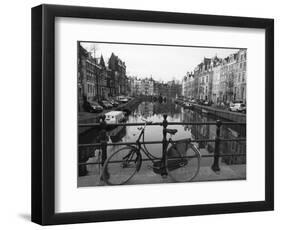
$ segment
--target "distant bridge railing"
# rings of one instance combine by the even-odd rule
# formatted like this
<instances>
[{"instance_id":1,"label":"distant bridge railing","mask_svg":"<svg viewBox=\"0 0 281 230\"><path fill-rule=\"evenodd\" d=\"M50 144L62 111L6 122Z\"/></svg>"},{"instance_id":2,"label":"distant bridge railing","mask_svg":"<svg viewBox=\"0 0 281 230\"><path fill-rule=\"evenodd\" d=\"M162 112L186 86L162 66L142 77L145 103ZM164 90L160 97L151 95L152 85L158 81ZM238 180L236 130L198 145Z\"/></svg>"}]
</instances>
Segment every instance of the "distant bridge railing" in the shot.
<instances>
[{"instance_id":1,"label":"distant bridge railing","mask_svg":"<svg viewBox=\"0 0 281 230\"><path fill-rule=\"evenodd\" d=\"M162 156L159 160L164 158L167 151L167 134L166 130L168 125L194 125L198 126L203 125L216 125L216 135L214 139L195 139L190 141L195 143L206 142L215 142L214 153L215 154L201 155L202 158L209 157L213 157L213 163L211 167L214 172L220 171L220 167L219 162L220 157L242 156L246 156L246 153L240 154L220 154L220 142L241 142L246 141L246 137L240 138L241 137L225 139L220 136L222 124L226 126L232 125L239 126L246 126L246 123L232 122L223 122L219 120L210 122L167 122L167 115L163 115L163 122L148 123L147 126L163 126L163 139L158 141L148 141L140 142L140 144L162 144ZM79 128L86 127L99 128L99 137L100 141L99 143L79 144L79 148L96 147L100 147L101 151L101 161L95 162L79 162L79 174L86 170L86 165L91 165L96 164L103 165L107 157L107 146L133 145L137 142L125 142L111 143L107 143L107 136L106 132L108 127L127 126L142 126L146 123L129 123L107 124L105 121L105 116L102 116L100 122L101 123L97 123L79 124ZM145 161L149 159L143 159Z\"/></svg>"}]
</instances>

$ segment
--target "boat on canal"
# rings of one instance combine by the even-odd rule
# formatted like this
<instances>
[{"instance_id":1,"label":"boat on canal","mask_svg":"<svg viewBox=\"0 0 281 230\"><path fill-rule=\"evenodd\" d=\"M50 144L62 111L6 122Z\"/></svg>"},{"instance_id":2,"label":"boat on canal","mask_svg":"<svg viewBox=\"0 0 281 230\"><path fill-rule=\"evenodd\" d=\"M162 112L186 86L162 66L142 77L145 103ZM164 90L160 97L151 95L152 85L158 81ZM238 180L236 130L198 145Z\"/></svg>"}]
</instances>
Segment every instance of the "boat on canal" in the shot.
<instances>
[{"instance_id":1,"label":"boat on canal","mask_svg":"<svg viewBox=\"0 0 281 230\"><path fill-rule=\"evenodd\" d=\"M186 102L183 104L184 108L188 109L192 109L193 107L194 106L190 103L188 102Z\"/></svg>"},{"instance_id":2,"label":"boat on canal","mask_svg":"<svg viewBox=\"0 0 281 230\"><path fill-rule=\"evenodd\" d=\"M117 124L121 123L125 121L125 115L123 111L111 111L105 114L105 120L107 124Z\"/></svg>"},{"instance_id":3,"label":"boat on canal","mask_svg":"<svg viewBox=\"0 0 281 230\"><path fill-rule=\"evenodd\" d=\"M202 109L202 113L207 114L209 113L206 109Z\"/></svg>"}]
</instances>

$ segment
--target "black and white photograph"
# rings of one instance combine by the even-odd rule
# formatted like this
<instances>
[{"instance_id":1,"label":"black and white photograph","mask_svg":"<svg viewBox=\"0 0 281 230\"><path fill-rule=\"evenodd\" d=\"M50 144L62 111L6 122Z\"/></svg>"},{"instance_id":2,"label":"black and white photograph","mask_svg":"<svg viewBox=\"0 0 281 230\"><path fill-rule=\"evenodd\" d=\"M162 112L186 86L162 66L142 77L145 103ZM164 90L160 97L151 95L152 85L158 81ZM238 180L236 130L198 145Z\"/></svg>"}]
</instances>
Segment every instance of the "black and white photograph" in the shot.
<instances>
[{"instance_id":1,"label":"black and white photograph","mask_svg":"<svg viewBox=\"0 0 281 230\"><path fill-rule=\"evenodd\" d=\"M278 1L259 1L257 5L250 1L238 0L229 3L222 0L185 1L145 0L139 1L121 0L72 1L60 0L43 2L36 0L24 1L3 1L1 14L2 30L1 43L2 85L1 140L1 229L38 230L45 226L70 230L99 228L103 230L186 229L198 230L205 229L227 230L248 229L274 229L280 225L281 205L279 194L281 190L281 168L277 166L281 159L279 140L281 133L281 90L280 65L276 64L281 57L281 16Z\"/></svg>"},{"instance_id":2,"label":"black and white photograph","mask_svg":"<svg viewBox=\"0 0 281 230\"><path fill-rule=\"evenodd\" d=\"M163 44L147 44L94 41L77 41L77 138L78 142L77 157L77 187L173 183L183 182L187 183L191 182L232 181L247 180L246 143L247 85L247 48L239 47L218 47Z\"/></svg>"},{"instance_id":3,"label":"black and white photograph","mask_svg":"<svg viewBox=\"0 0 281 230\"><path fill-rule=\"evenodd\" d=\"M205 224L212 226L218 221L210 222L218 214L223 214L274 210L274 19L263 18L160 11L53 5L39 5L32 9L32 186L32 221L42 225L164 218L204 215L213 215Z\"/></svg>"}]
</instances>

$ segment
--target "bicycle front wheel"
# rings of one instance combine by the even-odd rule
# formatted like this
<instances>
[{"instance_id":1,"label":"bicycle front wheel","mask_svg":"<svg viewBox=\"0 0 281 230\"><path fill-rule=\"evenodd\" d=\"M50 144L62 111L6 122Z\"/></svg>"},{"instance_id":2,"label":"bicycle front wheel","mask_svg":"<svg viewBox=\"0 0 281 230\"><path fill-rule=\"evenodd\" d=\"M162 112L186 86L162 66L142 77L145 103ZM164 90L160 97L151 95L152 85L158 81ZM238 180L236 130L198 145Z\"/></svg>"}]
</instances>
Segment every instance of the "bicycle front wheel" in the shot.
<instances>
[{"instance_id":1,"label":"bicycle front wheel","mask_svg":"<svg viewBox=\"0 0 281 230\"><path fill-rule=\"evenodd\" d=\"M199 171L200 167L200 160L201 158L199 150L192 144L185 142L179 142L174 144L168 149L166 157L166 167L168 174L172 179L173 180L177 182L183 182L192 181L197 175Z\"/></svg>"},{"instance_id":2,"label":"bicycle front wheel","mask_svg":"<svg viewBox=\"0 0 281 230\"><path fill-rule=\"evenodd\" d=\"M139 168L141 159L140 158L138 153L136 149L128 146L129 147L125 147L118 150L109 157L105 162L102 175L103 179L107 184L112 185L121 185L126 183L132 178Z\"/></svg>"}]
</instances>

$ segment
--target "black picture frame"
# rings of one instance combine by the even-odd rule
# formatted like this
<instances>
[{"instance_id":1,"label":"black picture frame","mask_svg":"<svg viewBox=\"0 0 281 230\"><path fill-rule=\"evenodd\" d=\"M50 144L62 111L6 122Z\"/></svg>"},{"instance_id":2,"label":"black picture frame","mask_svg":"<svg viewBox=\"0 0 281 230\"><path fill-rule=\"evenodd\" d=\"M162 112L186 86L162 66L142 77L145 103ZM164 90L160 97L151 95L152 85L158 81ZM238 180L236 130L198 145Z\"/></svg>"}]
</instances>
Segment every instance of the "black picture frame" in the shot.
<instances>
[{"instance_id":1,"label":"black picture frame","mask_svg":"<svg viewBox=\"0 0 281 230\"><path fill-rule=\"evenodd\" d=\"M118 9L85 7L54 5L41 5L32 8L32 211L32 221L42 225L65 224L89 222L124 220L150 218L156 218L186 216L229 213L260 211L274 210L274 20L270 19L192 14ZM62 17L117 20L161 23L184 24L219 26L265 29L265 90L266 94L265 103L265 171L265 201L212 204L147 208L113 210L63 213L55 213L55 90L55 24L55 17Z\"/></svg>"}]
</instances>

